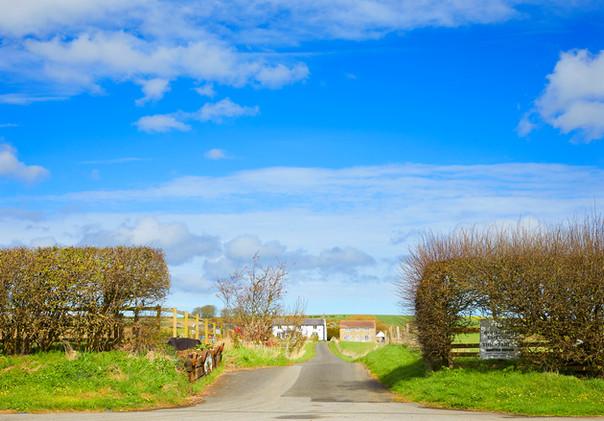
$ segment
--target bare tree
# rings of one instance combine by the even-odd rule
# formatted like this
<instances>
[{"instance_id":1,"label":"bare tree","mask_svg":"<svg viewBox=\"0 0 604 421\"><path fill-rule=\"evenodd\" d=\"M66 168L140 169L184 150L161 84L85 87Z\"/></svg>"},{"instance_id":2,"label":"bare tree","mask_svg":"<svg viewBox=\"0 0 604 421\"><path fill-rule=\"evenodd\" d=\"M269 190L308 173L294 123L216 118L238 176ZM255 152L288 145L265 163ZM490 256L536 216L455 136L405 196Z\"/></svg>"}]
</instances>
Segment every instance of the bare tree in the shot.
<instances>
[{"instance_id":1,"label":"bare tree","mask_svg":"<svg viewBox=\"0 0 604 421\"><path fill-rule=\"evenodd\" d=\"M223 302L231 323L240 328L243 339L259 343L266 343L272 336L272 327L274 319L283 313L282 300L285 294L285 282L287 274L285 267L281 264L273 266L269 265L261 266L257 254L252 260L251 264L223 279L217 281L218 296Z\"/></svg>"}]
</instances>

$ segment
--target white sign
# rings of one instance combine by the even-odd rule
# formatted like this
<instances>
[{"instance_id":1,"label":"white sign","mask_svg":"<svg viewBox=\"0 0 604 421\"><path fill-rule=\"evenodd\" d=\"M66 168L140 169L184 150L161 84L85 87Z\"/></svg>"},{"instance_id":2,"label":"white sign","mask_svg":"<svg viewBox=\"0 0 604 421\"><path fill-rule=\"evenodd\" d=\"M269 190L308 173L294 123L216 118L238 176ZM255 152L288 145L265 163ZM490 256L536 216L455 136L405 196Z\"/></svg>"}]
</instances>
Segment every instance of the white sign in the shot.
<instances>
[{"instance_id":1,"label":"white sign","mask_svg":"<svg viewBox=\"0 0 604 421\"><path fill-rule=\"evenodd\" d=\"M518 358L519 354L518 344L515 336L509 332L504 331L499 324L493 320L480 320L480 359L513 359Z\"/></svg>"}]
</instances>

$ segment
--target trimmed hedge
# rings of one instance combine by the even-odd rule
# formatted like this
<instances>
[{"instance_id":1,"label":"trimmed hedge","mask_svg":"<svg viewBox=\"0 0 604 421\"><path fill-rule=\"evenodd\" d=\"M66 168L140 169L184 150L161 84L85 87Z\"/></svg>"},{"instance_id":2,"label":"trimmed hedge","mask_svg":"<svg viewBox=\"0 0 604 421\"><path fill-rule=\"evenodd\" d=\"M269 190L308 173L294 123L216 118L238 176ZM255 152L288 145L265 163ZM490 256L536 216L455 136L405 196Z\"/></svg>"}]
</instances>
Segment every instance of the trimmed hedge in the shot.
<instances>
[{"instance_id":1,"label":"trimmed hedge","mask_svg":"<svg viewBox=\"0 0 604 421\"><path fill-rule=\"evenodd\" d=\"M479 314L498 320L504 328L517 335L520 340L544 340L548 344L545 349L523 348L521 358L533 366L551 370L604 374L604 218L592 217L583 222L538 229L517 228L485 231L469 231L459 230L447 236L427 236L413 253L407 266L408 288L405 292L414 303L420 342L425 360L435 369L451 364L450 356L451 344L457 328L465 326L470 316Z\"/></svg>"},{"instance_id":2,"label":"trimmed hedge","mask_svg":"<svg viewBox=\"0 0 604 421\"><path fill-rule=\"evenodd\" d=\"M0 249L0 334L3 352L9 354L19 353L24 354L37 350L46 351L58 342L68 340L89 351L110 350L124 341L124 319L120 311L127 307L151 306L161 302L166 296L169 286L169 273L161 251L145 247L83 248L70 247L66 248L51 247L34 249L22 248Z\"/></svg>"}]
</instances>

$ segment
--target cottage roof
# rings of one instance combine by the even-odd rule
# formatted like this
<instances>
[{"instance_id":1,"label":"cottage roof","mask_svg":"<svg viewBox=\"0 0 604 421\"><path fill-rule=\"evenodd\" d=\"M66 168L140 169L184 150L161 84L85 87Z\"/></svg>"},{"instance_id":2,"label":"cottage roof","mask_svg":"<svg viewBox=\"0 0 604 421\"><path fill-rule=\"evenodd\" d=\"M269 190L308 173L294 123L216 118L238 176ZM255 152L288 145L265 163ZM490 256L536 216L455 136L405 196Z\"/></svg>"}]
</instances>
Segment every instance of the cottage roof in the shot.
<instances>
[{"instance_id":1,"label":"cottage roof","mask_svg":"<svg viewBox=\"0 0 604 421\"><path fill-rule=\"evenodd\" d=\"M375 329L376 325L375 320L343 320L341 321L340 322L340 328L364 328Z\"/></svg>"}]
</instances>

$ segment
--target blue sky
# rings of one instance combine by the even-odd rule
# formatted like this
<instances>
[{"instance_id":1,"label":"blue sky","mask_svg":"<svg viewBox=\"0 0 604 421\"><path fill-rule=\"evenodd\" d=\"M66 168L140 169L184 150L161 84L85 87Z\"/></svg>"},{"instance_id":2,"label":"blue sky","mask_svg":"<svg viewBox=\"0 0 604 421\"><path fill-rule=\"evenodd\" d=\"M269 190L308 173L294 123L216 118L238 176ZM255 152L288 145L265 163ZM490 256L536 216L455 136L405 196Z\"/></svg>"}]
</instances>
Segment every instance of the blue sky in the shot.
<instances>
[{"instance_id":1,"label":"blue sky","mask_svg":"<svg viewBox=\"0 0 604 421\"><path fill-rule=\"evenodd\" d=\"M216 302L211 282L243 265L257 251L265 261L285 261L290 271L289 300L305 297L308 312L399 313L393 282L398 278L400 261L425 230L444 231L460 226L563 221L600 207L604 194L604 8L595 1L484 0L422 1L354 0L338 1L149 1L21 0L18 8L8 0L0 0L0 243L4 246L148 244L165 249L174 281L168 303L184 308Z\"/></svg>"}]
</instances>

